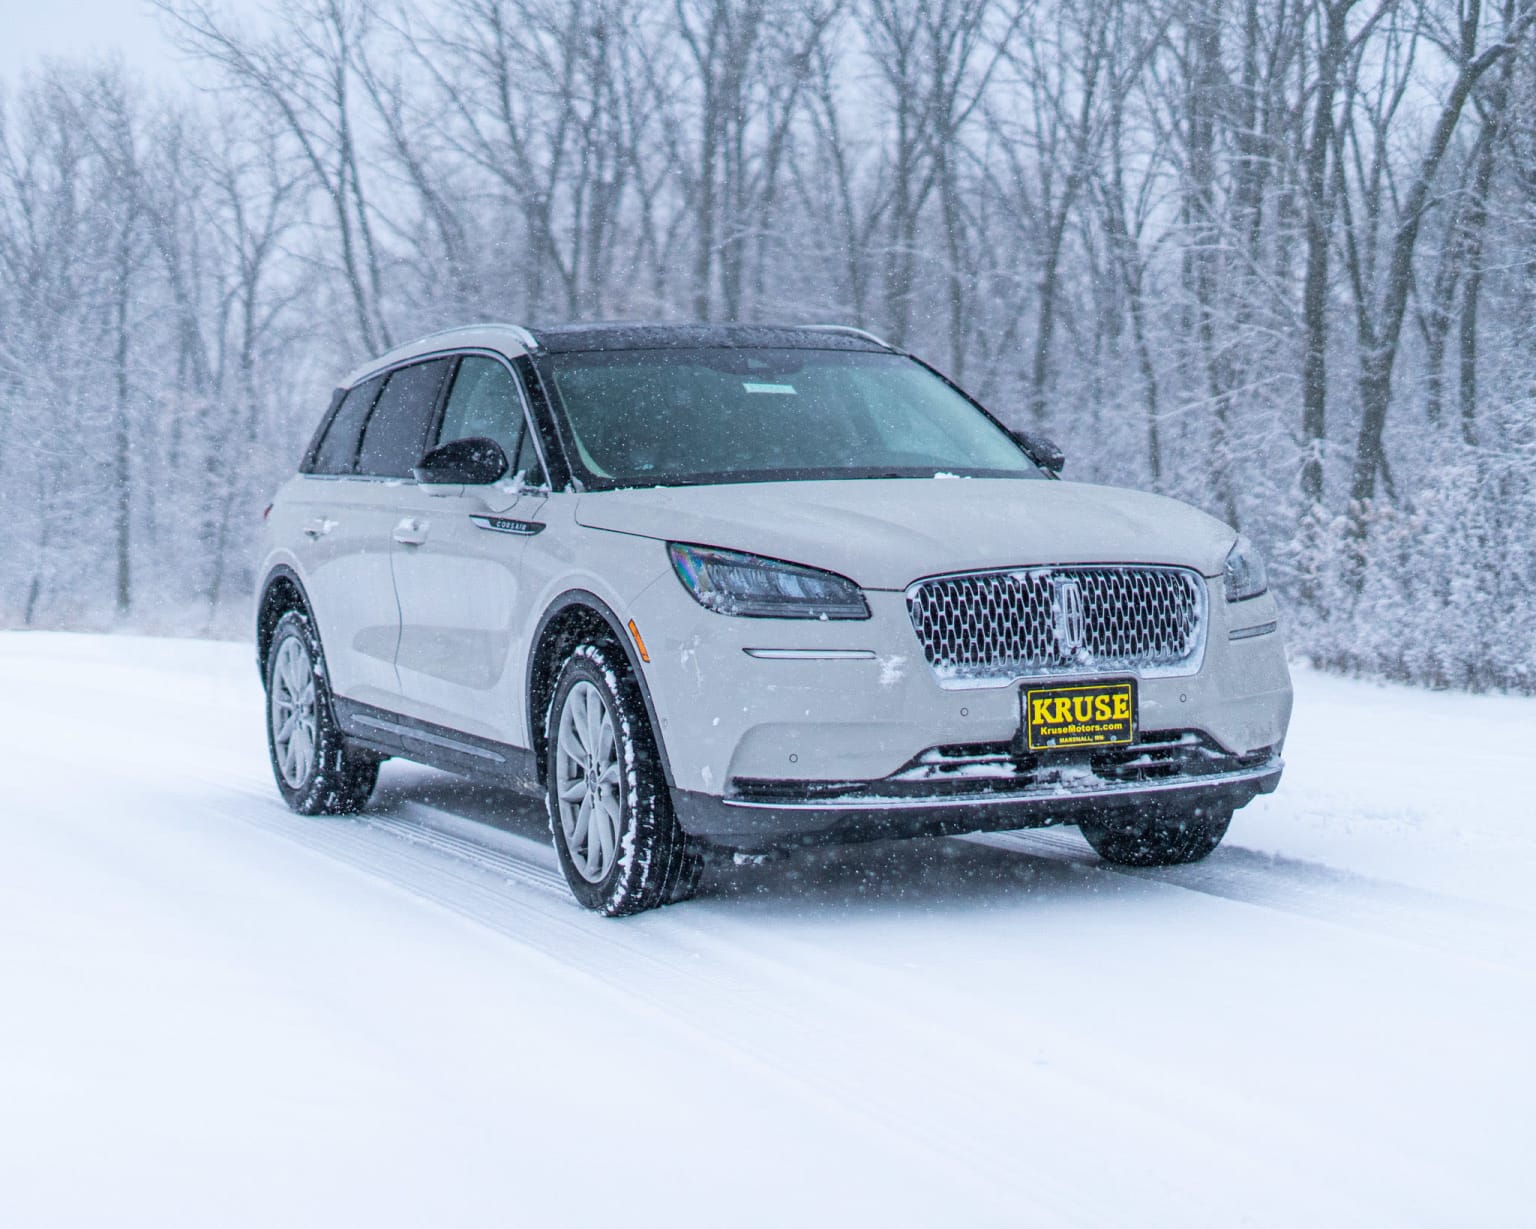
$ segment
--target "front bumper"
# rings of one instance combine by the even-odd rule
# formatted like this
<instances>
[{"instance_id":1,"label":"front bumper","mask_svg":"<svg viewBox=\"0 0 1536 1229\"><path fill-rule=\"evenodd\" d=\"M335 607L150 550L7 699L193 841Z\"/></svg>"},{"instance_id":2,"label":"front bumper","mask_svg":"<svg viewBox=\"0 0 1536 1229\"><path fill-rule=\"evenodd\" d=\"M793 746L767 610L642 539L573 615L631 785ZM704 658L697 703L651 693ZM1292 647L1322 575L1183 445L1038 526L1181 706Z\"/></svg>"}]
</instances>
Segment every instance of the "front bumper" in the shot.
<instances>
[{"instance_id":1,"label":"front bumper","mask_svg":"<svg viewBox=\"0 0 1536 1229\"><path fill-rule=\"evenodd\" d=\"M1188 731L1232 761L1220 775L1203 770L1188 783L1101 781L994 780L969 795L902 777L929 752L962 747L1011 745L1019 733L1021 679L981 686L947 687L928 665L901 592L866 589L870 620L834 621L741 618L714 613L696 604L668 569L632 601L622 617L634 620L652 650L644 669L680 820L689 833L739 847L778 844L791 837L832 840L1073 822L1087 811L1149 803L1238 806L1276 784L1293 695L1272 596L1228 604L1213 585L1204 657L1190 674L1139 678L1139 737L1150 740Z\"/></svg>"},{"instance_id":2,"label":"front bumper","mask_svg":"<svg viewBox=\"0 0 1536 1229\"><path fill-rule=\"evenodd\" d=\"M1236 809L1277 787L1284 767L1279 754L1269 749L1247 756L1227 756L1192 732L1172 739L1130 747L1114 756L1030 757L978 756L937 765L937 749L903 772L881 781L849 783L740 781L726 798L675 789L674 803L681 825L692 835L732 848L751 850L794 844L816 844L1041 827L1129 811L1153 815Z\"/></svg>"}]
</instances>

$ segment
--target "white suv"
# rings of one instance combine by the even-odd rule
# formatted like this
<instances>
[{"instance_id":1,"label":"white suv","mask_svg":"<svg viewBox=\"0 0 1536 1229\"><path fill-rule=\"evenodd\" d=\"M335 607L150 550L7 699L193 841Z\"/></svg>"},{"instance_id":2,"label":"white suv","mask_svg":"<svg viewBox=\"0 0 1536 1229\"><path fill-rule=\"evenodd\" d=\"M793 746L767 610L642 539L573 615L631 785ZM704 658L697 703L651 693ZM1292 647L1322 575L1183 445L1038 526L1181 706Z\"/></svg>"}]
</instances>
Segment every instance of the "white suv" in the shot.
<instances>
[{"instance_id":1,"label":"white suv","mask_svg":"<svg viewBox=\"0 0 1536 1229\"><path fill-rule=\"evenodd\" d=\"M366 804L383 757L400 756L543 794L559 859L576 898L608 915L632 912L689 896L708 852L1075 823L1103 858L1139 866L1194 861L1216 848L1235 809L1276 786L1293 695L1261 559L1233 530L1188 506L1142 492L1057 481L1062 459L1048 443L1010 433L944 376L861 331L835 327L475 325L404 345L346 377L295 475L274 498L259 575L257 646L268 698L270 750L279 790L300 813L349 812Z\"/></svg>"}]
</instances>

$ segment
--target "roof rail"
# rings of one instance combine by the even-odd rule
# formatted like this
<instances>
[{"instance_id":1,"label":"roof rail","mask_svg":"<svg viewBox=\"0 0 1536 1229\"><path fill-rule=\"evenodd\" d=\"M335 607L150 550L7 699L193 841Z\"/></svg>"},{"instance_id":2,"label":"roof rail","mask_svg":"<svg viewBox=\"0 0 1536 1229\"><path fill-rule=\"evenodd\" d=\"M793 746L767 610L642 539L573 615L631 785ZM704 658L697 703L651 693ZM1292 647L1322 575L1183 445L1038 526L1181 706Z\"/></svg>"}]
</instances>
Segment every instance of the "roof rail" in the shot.
<instances>
[{"instance_id":1,"label":"roof rail","mask_svg":"<svg viewBox=\"0 0 1536 1229\"><path fill-rule=\"evenodd\" d=\"M503 322L489 321L456 326L429 334L419 340L445 337L461 333L492 328L511 331L530 352L538 347L538 343L532 332L525 326Z\"/></svg>"},{"instance_id":2,"label":"roof rail","mask_svg":"<svg viewBox=\"0 0 1536 1229\"><path fill-rule=\"evenodd\" d=\"M835 333L859 338L876 344L887 350L895 350L896 348L881 338L861 328L838 324L809 323L798 326L807 329Z\"/></svg>"}]
</instances>

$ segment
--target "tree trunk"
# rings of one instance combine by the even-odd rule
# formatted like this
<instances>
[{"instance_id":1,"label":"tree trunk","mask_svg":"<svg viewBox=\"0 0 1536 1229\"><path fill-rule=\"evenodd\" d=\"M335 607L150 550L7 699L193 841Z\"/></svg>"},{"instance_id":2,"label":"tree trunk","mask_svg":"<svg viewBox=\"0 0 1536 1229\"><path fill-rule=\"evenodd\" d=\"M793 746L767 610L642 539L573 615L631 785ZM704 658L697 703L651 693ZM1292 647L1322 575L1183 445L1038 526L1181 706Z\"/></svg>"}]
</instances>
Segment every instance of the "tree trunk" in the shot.
<instances>
[{"instance_id":1,"label":"tree trunk","mask_svg":"<svg viewBox=\"0 0 1536 1229\"><path fill-rule=\"evenodd\" d=\"M1499 43L1463 65L1443 107L1424 158L1403 206L1402 219L1393 238L1387 273L1388 281L1373 345L1362 348L1360 383L1362 417L1355 455L1350 492L1351 504L1362 510L1375 495L1377 480L1384 461L1383 444L1391 397L1391 378L1412 278L1413 255L1432 183L1471 91L1482 74L1511 49L1508 44Z\"/></svg>"},{"instance_id":2,"label":"tree trunk","mask_svg":"<svg viewBox=\"0 0 1536 1229\"><path fill-rule=\"evenodd\" d=\"M1502 120L1508 101L1515 60L1513 54L1505 58L1488 98L1480 136L1475 175L1465 224L1467 272L1459 331L1459 362L1460 424L1463 441L1471 448L1477 445L1477 352L1478 318L1483 272L1483 253L1488 217L1488 202L1497 161L1499 143L1503 134Z\"/></svg>"},{"instance_id":3,"label":"tree trunk","mask_svg":"<svg viewBox=\"0 0 1536 1229\"><path fill-rule=\"evenodd\" d=\"M129 412L129 363L130 347L129 314L131 260L131 219L124 219L116 270L117 280L114 316L116 343L114 354L115 395L114 402L114 442L113 446L116 526L115 541L115 609L120 618L127 617L132 605L131 464L131 446Z\"/></svg>"},{"instance_id":4,"label":"tree trunk","mask_svg":"<svg viewBox=\"0 0 1536 1229\"><path fill-rule=\"evenodd\" d=\"M1327 377L1326 369L1329 262L1332 222L1332 201L1328 171L1328 151L1333 142L1333 102L1338 76L1348 45L1346 19L1356 0L1344 0L1326 7L1326 37L1319 63L1312 133L1305 155L1304 188L1306 207L1306 261L1302 300L1304 347L1302 367L1302 426L1305 452L1302 459L1301 480L1305 516L1322 503L1324 491L1323 459L1327 436L1326 425Z\"/></svg>"}]
</instances>

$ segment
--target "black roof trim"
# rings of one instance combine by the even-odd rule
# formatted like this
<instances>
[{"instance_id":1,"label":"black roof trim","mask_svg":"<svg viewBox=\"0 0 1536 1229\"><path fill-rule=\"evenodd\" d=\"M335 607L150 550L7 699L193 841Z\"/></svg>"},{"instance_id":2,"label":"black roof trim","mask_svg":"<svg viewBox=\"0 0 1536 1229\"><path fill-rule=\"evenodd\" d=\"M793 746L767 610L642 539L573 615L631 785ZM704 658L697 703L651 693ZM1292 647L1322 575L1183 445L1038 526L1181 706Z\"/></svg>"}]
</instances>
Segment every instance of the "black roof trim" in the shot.
<instances>
[{"instance_id":1,"label":"black roof trim","mask_svg":"<svg viewBox=\"0 0 1536 1229\"><path fill-rule=\"evenodd\" d=\"M807 327L728 324L656 324L633 322L610 322L605 323L534 326L530 329L542 350L551 353L594 351L732 348L766 348L888 352L889 348L854 334Z\"/></svg>"}]
</instances>

